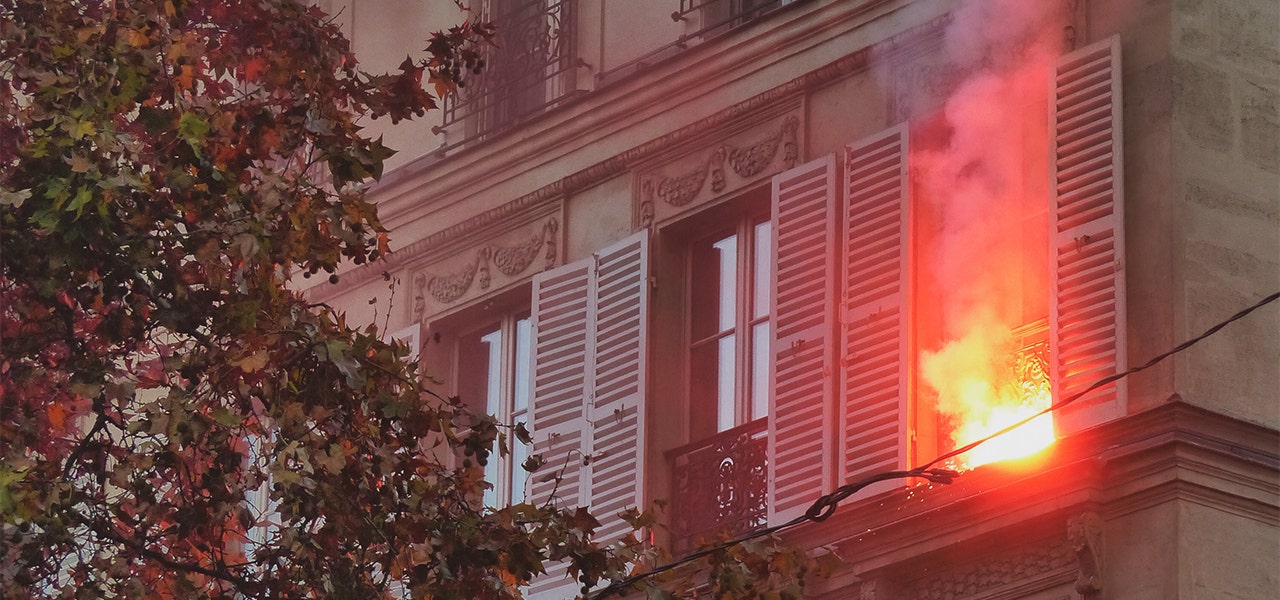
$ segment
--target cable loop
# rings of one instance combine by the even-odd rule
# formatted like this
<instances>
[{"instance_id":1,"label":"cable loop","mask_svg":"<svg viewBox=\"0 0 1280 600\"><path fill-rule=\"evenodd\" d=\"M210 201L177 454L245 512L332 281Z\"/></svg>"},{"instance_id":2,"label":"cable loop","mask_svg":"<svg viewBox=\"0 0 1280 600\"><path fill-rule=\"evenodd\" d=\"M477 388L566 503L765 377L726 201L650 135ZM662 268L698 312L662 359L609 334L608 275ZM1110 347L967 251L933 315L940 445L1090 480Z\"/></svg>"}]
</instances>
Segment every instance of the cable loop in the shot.
<instances>
[{"instance_id":1,"label":"cable loop","mask_svg":"<svg viewBox=\"0 0 1280 600\"><path fill-rule=\"evenodd\" d=\"M825 520L832 515L838 504L838 500L833 499L833 494L828 494L820 497L807 509L804 515L807 520L815 522L820 522Z\"/></svg>"}]
</instances>

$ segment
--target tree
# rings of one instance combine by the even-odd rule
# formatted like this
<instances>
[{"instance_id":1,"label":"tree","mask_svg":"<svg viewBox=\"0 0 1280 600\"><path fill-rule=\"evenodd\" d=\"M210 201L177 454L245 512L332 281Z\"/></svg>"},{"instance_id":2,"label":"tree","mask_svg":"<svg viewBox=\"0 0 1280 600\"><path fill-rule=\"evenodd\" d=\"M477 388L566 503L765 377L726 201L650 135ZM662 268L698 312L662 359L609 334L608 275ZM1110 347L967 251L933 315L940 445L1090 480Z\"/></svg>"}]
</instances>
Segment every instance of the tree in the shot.
<instances>
[{"instance_id":1,"label":"tree","mask_svg":"<svg viewBox=\"0 0 1280 600\"><path fill-rule=\"evenodd\" d=\"M406 60L395 74L362 73L340 32L322 13L295 0L0 0L0 240L0 517L0 588L9 596L375 597L407 593L442 598L511 597L549 561L569 559L584 585L622 577L655 554L634 539L603 546L590 539L596 520L583 509L524 504L497 511L478 508L485 460L500 432L493 419L424 391L405 346L382 341L375 327L354 328L328 306L311 304L289 285L294 277L334 272L342 261L373 262L390 252L388 238L361 186L378 177L391 150L360 133L361 115L399 119L423 115L481 63L480 47L493 28L470 22L429 38L425 61ZM793 590L808 564L796 554L761 545L711 557L709 579L745 598L763 581ZM680 593L703 579L686 571L650 591ZM254 493L267 493L270 502L247 502ZM637 526L650 524L651 515L635 514Z\"/></svg>"}]
</instances>

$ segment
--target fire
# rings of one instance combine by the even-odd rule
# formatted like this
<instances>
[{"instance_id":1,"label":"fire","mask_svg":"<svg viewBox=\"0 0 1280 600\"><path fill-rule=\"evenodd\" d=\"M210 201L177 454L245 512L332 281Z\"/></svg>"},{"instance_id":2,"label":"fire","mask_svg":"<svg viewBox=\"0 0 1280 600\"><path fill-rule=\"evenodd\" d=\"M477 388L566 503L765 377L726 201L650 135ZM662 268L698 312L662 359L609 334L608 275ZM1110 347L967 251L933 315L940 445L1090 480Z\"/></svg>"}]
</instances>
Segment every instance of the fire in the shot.
<instances>
[{"instance_id":1,"label":"fire","mask_svg":"<svg viewBox=\"0 0 1280 600\"><path fill-rule=\"evenodd\" d=\"M975 324L966 335L934 353L926 353L921 363L924 380L938 395L938 413L953 424L951 435L954 447L962 447L1035 415L1049 406L1052 401L1046 365L1047 349L1044 340L1034 340L1037 333L1015 332L986 318ZM1028 456L1045 448L1056 439L1051 414L1045 414L1018 428L990 440L959 458L960 468L971 468L984 464ZM1033 337L1033 343L1026 344L1027 337Z\"/></svg>"},{"instance_id":2,"label":"fire","mask_svg":"<svg viewBox=\"0 0 1280 600\"><path fill-rule=\"evenodd\" d=\"M963 466L970 468L985 464L1029 456L1049 446L1055 439L1052 415L1046 414L1035 418L1024 425L990 440L967 453L962 459ZM981 438L1033 416L1040 411L1028 405L1024 404L1013 407L995 407L991 410L987 420L980 422L967 422L954 435L959 446Z\"/></svg>"},{"instance_id":3,"label":"fire","mask_svg":"<svg viewBox=\"0 0 1280 600\"><path fill-rule=\"evenodd\" d=\"M915 288L912 326L919 353L916 394L921 395L921 430L937 430L939 449L961 447L1041 412L1052 404L1048 374L1047 323L1051 287L1048 164L1049 73L1054 58L1064 50L1063 25L1072 21L1070 4L1064 1L976 0L961 3L946 34L944 51L958 79L939 107L927 93L906 95L908 108L916 110L911 143ZM1056 436L1050 414L974 448L952 466L962 468L1031 455L1051 444Z\"/></svg>"}]
</instances>

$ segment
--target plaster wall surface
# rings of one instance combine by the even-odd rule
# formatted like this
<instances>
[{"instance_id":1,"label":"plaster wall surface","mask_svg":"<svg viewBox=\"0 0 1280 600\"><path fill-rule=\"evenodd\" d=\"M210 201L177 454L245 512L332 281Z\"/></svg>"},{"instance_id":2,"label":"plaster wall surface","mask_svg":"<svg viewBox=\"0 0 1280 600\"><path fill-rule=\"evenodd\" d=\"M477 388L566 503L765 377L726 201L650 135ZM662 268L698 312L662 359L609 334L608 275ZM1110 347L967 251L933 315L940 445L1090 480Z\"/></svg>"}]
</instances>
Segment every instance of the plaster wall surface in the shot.
<instances>
[{"instance_id":1,"label":"plaster wall surface","mask_svg":"<svg viewBox=\"0 0 1280 600\"><path fill-rule=\"evenodd\" d=\"M1179 509L1175 502L1166 502L1114 518L1107 522L1105 534L1105 556L1103 588L1109 597L1133 600L1168 600L1177 598L1178 548L1179 540L1178 521Z\"/></svg>"},{"instance_id":2,"label":"plaster wall surface","mask_svg":"<svg viewBox=\"0 0 1280 600\"><path fill-rule=\"evenodd\" d=\"M1178 556L1178 598L1193 600L1224 599L1249 599L1273 597L1280 588L1280 550L1275 523L1262 523L1250 518L1230 513L1212 506L1185 501L1179 503L1177 552Z\"/></svg>"},{"instance_id":3,"label":"plaster wall surface","mask_svg":"<svg viewBox=\"0 0 1280 600\"><path fill-rule=\"evenodd\" d=\"M633 227L631 216L632 205L630 176L620 176L588 189L574 196L568 204L568 213L566 217L566 229L571 233L566 244L566 262L583 258L630 234Z\"/></svg>"}]
</instances>

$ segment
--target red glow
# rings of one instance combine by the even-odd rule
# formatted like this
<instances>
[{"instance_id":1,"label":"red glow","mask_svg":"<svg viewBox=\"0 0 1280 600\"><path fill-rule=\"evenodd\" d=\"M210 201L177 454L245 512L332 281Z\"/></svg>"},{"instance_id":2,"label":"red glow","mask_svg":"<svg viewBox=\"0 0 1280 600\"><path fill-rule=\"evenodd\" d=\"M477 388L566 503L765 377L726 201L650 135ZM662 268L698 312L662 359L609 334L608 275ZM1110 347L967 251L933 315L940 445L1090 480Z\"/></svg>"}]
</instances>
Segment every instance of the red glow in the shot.
<instances>
[{"instance_id":1,"label":"red glow","mask_svg":"<svg viewBox=\"0 0 1280 600\"><path fill-rule=\"evenodd\" d=\"M929 119L918 119L912 140L913 189L917 199L914 232L919 242L914 264L917 270L915 325L920 352L917 395L937 412L924 418L937 420L939 452L964 446L1041 412L1052 403L1043 335L1050 297L1048 154L1048 74L1052 58L1060 53L1061 4L995 0L971 4L973 10L962 9L948 33L948 51L959 64L977 65L949 95L944 106ZM1046 415L963 454L956 466L964 468L1031 455L1053 443L1055 436L1052 416Z\"/></svg>"}]
</instances>

